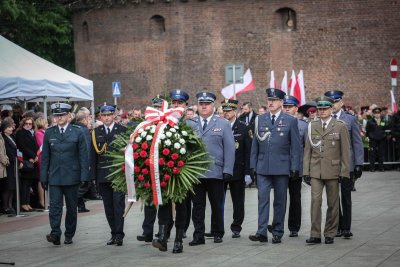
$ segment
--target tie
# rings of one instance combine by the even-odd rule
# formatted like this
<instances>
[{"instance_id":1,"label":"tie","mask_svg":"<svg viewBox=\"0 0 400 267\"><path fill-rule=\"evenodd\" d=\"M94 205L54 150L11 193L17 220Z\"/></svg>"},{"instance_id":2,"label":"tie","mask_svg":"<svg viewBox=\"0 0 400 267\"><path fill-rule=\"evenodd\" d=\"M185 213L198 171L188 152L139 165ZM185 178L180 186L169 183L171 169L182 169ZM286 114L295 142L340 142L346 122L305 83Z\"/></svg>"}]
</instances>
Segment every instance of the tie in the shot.
<instances>
[{"instance_id":1,"label":"tie","mask_svg":"<svg viewBox=\"0 0 400 267\"><path fill-rule=\"evenodd\" d=\"M207 125L207 120L205 119L203 119L203 128L202 126L203 131L206 129Z\"/></svg>"},{"instance_id":2,"label":"tie","mask_svg":"<svg viewBox=\"0 0 400 267\"><path fill-rule=\"evenodd\" d=\"M334 114L333 116L336 120L337 118L337 114Z\"/></svg>"},{"instance_id":3,"label":"tie","mask_svg":"<svg viewBox=\"0 0 400 267\"><path fill-rule=\"evenodd\" d=\"M107 135L110 135L110 129L111 128L107 127Z\"/></svg>"},{"instance_id":4,"label":"tie","mask_svg":"<svg viewBox=\"0 0 400 267\"><path fill-rule=\"evenodd\" d=\"M275 119L275 115L272 115L272 117L271 121L272 125L274 125Z\"/></svg>"},{"instance_id":5,"label":"tie","mask_svg":"<svg viewBox=\"0 0 400 267\"><path fill-rule=\"evenodd\" d=\"M325 131L327 123L326 125L326 122L324 122L323 125L322 129L323 127L323 131Z\"/></svg>"},{"instance_id":6,"label":"tie","mask_svg":"<svg viewBox=\"0 0 400 267\"><path fill-rule=\"evenodd\" d=\"M63 135L64 131L64 128L61 128L60 131L61 131L61 135Z\"/></svg>"}]
</instances>

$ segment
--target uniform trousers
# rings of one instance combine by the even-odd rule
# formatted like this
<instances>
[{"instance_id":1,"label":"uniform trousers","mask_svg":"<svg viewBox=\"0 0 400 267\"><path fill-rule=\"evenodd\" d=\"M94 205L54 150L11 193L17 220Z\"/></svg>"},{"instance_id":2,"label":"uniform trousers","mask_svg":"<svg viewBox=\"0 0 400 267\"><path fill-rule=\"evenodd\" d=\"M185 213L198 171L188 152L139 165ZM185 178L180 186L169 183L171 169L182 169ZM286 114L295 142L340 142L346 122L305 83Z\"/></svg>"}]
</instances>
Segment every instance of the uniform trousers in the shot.
<instances>
[{"instance_id":1,"label":"uniform trousers","mask_svg":"<svg viewBox=\"0 0 400 267\"><path fill-rule=\"evenodd\" d=\"M124 218L123 216L125 208L125 194L121 192L115 192L112 187L110 183L99 183L99 192L102 197L106 216L109 226L110 226L112 238L116 238L123 239L125 235L124 232Z\"/></svg>"},{"instance_id":2,"label":"uniform trousers","mask_svg":"<svg viewBox=\"0 0 400 267\"><path fill-rule=\"evenodd\" d=\"M337 179L322 180L322 179L311 178L311 236L312 237L317 238L321 238L321 216L322 196L323 188L326 187L327 203L326 221L325 225L324 236L334 238L338 227L339 217L339 185Z\"/></svg>"},{"instance_id":3,"label":"uniform trousers","mask_svg":"<svg viewBox=\"0 0 400 267\"><path fill-rule=\"evenodd\" d=\"M340 186L341 192L341 207L339 204L339 225L338 229L341 230L349 230L349 232L351 228L352 214L352 204L351 191L354 185L353 178L354 175L352 171L350 174L350 179L344 178L341 182Z\"/></svg>"},{"instance_id":4,"label":"uniform trousers","mask_svg":"<svg viewBox=\"0 0 400 267\"><path fill-rule=\"evenodd\" d=\"M290 201L289 202L288 224L288 227L290 231L294 231L299 232L301 225L302 206L301 205L301 192L302 180L298 179L294 181L290 180L288 184Z\"/></svg>"},{"instance_id":5,"label":"uniform trousers","mask_svg":"<svg viewBox=\"0 0 400 267\"><path fill-rule=\"evenodd\" d=\"M211 233L215 236L223 237L224 233L223 211L224 195L224 183L222 179L202 178L199 184L194 185L194 193L192 196L193 208L192 213L192 217L194 228L193 239L204 239L205 227L205 220L206 198L207 194L209 199L211 207Z\"/></svg>"},{"instance_id":6,"label":"uniform trousers","mask_svg":"<svg viewBox=\"0 0 400 267\"><path fill-rule=\"evenodd\" d=\"M272 234L279 237L282 237L284 233L284 221L286 210L286 203L288 183L289 177L286 175L267 175L257 174L258 202L258 227L257 234L267 236L268 228L270 205L270 192L273 185L274 190L274 194L273 211Z\"/></svg>"},{"instance_id":7,"label":"uniform trousers","mask_svg":"<svg viewBox=\"0 0 400 267\"><path fill-rule=\"evenodd\" d=\"M241 232L242 228L242 224L244 220L245 212L244 206L245 200L245 183L244 179L237 179L239 180L234 180L227 182L224 183L225 198L226 196L226 191L229 184L229 188L233 205L233 221L231 225L231 231L234 232Z\"/></svg>"},{"instance_id":8,"label":"uniform trousers","mask_svg":"<svg viewBox=\"0 0 400 267\"><path fill-rule=\"evenodd\" d=\"M383 165L385 150L386 140L384 139L380 140L376 140L370 139L370 143L369 141L371 151L370 149L369 159L371 168L374 169L374 167L376 159L378 159L378 163L380 164L380 167L383 167Z\"/></svg>"},{"instance_id":9,"label":"uniform trousers","mask_svg":"<svg viewBox=\"0 0 400 267\"><path fill-rule=\"evenodd\" d=\"M66 238L72 239L75 234L77 223L77 197L79 184L75 185L70 185L60 186L50 185L49 188L50 208L49 209L49 218L51 229L51 235L55 236L58 239L60 239L62 233L61 228L60 229L63 210L63 196L65 199L66 205L65 228L66 228L65 233Z\"/></svg>"},{"instance_id":10,"label":"uniform trousers","mask_svg":"<svg viewBox=\"0 0 400 267\"><path fill-rule=\"evenodd\" d=\"M160 225L166 225L170 226L172 218L172 203L170 200L169 202L163 205L159 206L158 213L159 226ZM181 203L175 203L175 209L176 213L175 220L175 227L180 229L184 229L186 222L186 204L185 200Z\"/></svg>"}]
</instances>

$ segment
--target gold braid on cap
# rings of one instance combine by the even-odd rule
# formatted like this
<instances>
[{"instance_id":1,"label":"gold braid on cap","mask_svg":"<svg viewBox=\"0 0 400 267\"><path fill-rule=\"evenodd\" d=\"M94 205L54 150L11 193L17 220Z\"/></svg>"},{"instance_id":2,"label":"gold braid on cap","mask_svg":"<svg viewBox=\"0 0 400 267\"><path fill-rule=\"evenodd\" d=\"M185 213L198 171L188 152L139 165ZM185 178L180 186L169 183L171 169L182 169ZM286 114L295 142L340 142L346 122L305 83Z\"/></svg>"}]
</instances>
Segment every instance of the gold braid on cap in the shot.
<instances>
[{"instance_id":1,"label":"gold braid on cap","mask_svg":"<svg viewBox=\"0 0 400 267\"><path fill-rule=\"evenodd\" d=\"M107 143L104 143L101 149L99 151L99 149L96 142L95 129L93 129L92 134L92 142L95 150L97 154L104 154L107 150Z\"/></svg>"}]
</instances>

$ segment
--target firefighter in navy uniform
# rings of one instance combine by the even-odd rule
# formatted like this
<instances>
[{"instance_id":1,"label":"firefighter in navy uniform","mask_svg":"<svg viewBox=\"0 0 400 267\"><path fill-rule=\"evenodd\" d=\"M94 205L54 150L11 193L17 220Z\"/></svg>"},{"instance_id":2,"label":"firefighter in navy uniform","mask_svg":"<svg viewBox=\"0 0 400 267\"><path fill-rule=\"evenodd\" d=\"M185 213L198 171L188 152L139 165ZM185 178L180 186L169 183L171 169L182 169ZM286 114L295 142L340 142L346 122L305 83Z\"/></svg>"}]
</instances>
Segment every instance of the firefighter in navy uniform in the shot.
<instances>
[{"instance_id":1,"label":"firefighter in navy uniform","mask_svg":"<svg viewBox=\"0 0 400 267\"><path fill-rule=\"evenodd\" d=\"M235 142L235 160L232 179L224 182L225 197L226 195L227 187L229 187L233 205L233 221L231 225L232 238L239 238L245 213L245 209L244 205L245 201L245 184L250 184L252 180L250 177L250 156L252 140L249 134L249 127L244 122L240 121L236 118L237 114L238 100L226 100L222 102L222 107L224 114L224 118L230 122L232 129Z\"/></svg>"},{"instance_id":2,"label":"firefighter in navy uniform","mask_svg":"<svg viewBox=\"0 0 400 267\"><path fill-rule=\"evenodd\" d=\"M51 104L52 112L57 121L58 125L48 128L45 133L42 150L40 173L42 186L46 191L49 186L50 208L49 217L51 229L51 233L46 236L47 240L55 245L60 245L61 230L60 228L63 210L63 197L65 200L66 207L65 228L65 239L64 244L72 244L72 239L75 234L77 222L78 189L80 184L87 186L89 179L89 170L88 149L83 131L79 126L68 123L69 113L71 109L70 105L62 103Z\"/></svg>"},{"instance_id":3,"label":"firefighter in navy uniform","mask_svg":"<svg viewBox=\"0 0 400 267\"><path fill-rule=\"evenodd\" d=\"M97 180L100 195L102 196L106 217L111 230L111 238L107 243L107 245L123 246L124 230L124 217L123 217L125 206L125 194L122 192L118 192L114 191L111 185L111 180L106 178L109 174L109 170L108 166L112 165L112 160L105 155L106 151L112 151L113 147L110 145L117 135L125 132L126 128L120 124L114 122L115 114L115 107L113 106L105 105L100 108L100 118L103 124L92 131L92 154L94 175Z\"/></svg>"}]
</instances>

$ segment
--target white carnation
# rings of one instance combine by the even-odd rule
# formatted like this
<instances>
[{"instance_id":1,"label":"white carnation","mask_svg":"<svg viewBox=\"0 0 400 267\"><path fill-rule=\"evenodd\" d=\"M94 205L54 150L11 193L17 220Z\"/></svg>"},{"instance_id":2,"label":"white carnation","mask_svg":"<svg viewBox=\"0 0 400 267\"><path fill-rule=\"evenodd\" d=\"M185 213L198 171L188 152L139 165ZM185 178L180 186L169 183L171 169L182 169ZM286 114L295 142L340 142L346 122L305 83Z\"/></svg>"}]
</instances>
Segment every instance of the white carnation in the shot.
<instances>
[{"instance_id":1,"label":"white carnation","mask_svg":"<svg viewBox=\"0 0 400 267\"><path fill-rule=\"evenodd\" d=\"M153 137L150 135L149 134L146 138L147 142L148 141L152 140Z\"/></svg>"},{"instance_id":2,"label":"white carnation","mask_svg":"<svg viewBox=\"0 0 400 267\"><path fill-rule=\"evenodd\" d=\"M186 149L185 148L181 148L180 150L180 154L185 154L186 153Z\"/></svg>"},{"instance_id":3,"label":"white carnation","mask_svg":"<svg viewBox=\"0 0 400 267\"><path fill-rule=\"evenodd\" d=\"M166 137L167 136L163 133L162 132L159 136L161 140L164 140Z\"/></svg>"},{"instance_id":4,"label":"white carnation","mask_svg":"<svg viewBox=\"0 0 400 267\"><path fill-rule=\"evenodd\" d=\"M186 131L182 131L181 134L184 136L188 136L188 133Z\"/></svg>"},{"instance_id":5,"label":"white carnation","mask_svg":"<svg viewBox=\"0 0 400 267\"><path fill-rule=\"evenodd\" d=\"M167 137L171 137L172 135L173 134L169 131L167 131L166 134Z\"/></svg>"},{"instance_id":6,"label":"white carnation","mask_svg":"<svg viewBox=\"0 0 400 267\"><path fill-rule=\"evenodd\" d=\"M180 140L179 138L179 143L184 144L185 144L185 140L181 138Z\"/></svg>"},{"instance_id":7,"label":"white carnation","mask_svg":"<svg viewBox=\"0 0 400 267\"><path fill-rule=\"evenodd\" d=\"M139 134L143 132L145 130L142 128L141 127L138 131Z\"/></svg>"},{"instance_id":8,"label":"white carnation","mask_svg":"<svg viewBox=\"0 0 400 267\"><path fill-rule=\"evenodd\" d=\"M181 144L177 143L174 143L174 148L176 149L180 149L181 148Z\"/></svg>"},{"instance_id":9,"label":"white carnation","mask_svg":"<svg viewBox=\"0 0 400 267\"><path fill-rule=\"evenodd\" d=\"M176 129L175 128L171 128L169 131L173 133L176 133Z\"/></svg>"},{"instance_id":10,"label":"white carnation","mask_svg":"<svg viewBox=\"0 0 400 267\"><path fill-rule=\"evenodd\" d=\"M144 131L141 133L141 135L143 138L146 137L147 133L148 132Z\"/></svg>"},{"instance_id":11,"label":"white carnation","mask_svg":"<svg viewBox=\"0 0 400 267\"><path fill-rule=\"evenodd\" d=\"M173 143L168 139L167 139L164 144L167 146L169 146Z\"/></svg>"},{"instance_id":12,"label":"white carnation","mask_svg":"<svg viewBox=\"0 0 400 267\"><path fill-rule=\"evenodd\" d=\"M142 140L143 139L139 136L137 137L136 137L135 141L136 143L140 143Z\"/></svg>"},{"instance_id":13,"label":"white carnation","mask_svg":"<svg viewBox=\"0 0 400 267\"><path fill-rule=\"evenodd\" d=\"M153 127L150 129L150 133L153 133L154 135L155 131L155 127Z\"/></svg>"},{"instance_id":14,"label":"white carnation","mask_svg":"<svg viewBox=\"0 0 400 267\"><path fill-rule=\"evenodd\" d=\"M179 129L179 128L176 124L174 127L175 129Z\"/></svg>"}]
</instances>

